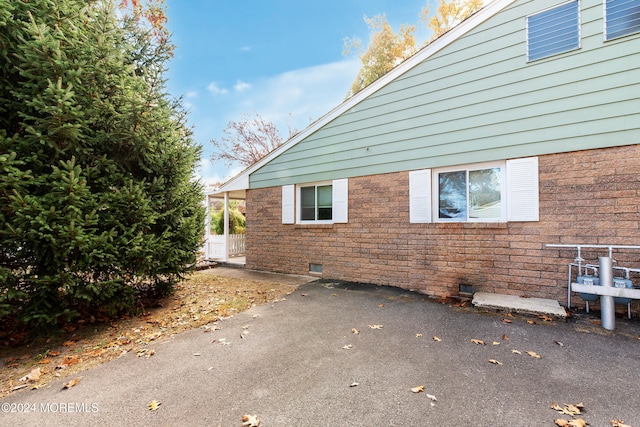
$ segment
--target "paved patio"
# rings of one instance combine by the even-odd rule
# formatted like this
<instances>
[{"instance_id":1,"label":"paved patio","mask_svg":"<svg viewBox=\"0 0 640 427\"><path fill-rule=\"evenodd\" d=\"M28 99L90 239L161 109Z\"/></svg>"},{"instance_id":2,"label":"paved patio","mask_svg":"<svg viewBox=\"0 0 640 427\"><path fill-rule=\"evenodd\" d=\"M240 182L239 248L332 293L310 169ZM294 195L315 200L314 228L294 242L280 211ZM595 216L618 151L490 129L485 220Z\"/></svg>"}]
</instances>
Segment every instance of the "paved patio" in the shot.
<instances>
[{"instance_id":1,"label":"paved patio","mask_svg":"<svg viewBox=\"0 0 640 427\"><path fill-rule=\"evenodd\" d=\"M440 304L427 297L401 289L349 283L313 281L303 284L282 301L259 306L217 323L210 333L198 328L153 345L156 354L150 358L128 355L83 373L81 383L65 391L60 381L42 389L22 391L0 401L2 408L28 408L24 413L0 413L1 425L94 426L240 426L242 414L256 415L262 427L275 426L553 426L556 418L572 419L551 409L552 402L562 405L583 403L586 413L580 416L592 426L610 426L610 420L621 419L631 426L640 427L640 326L637 320L618 319L616 332L608 332L596 324L597 317L583 316L565 321L546 322L534 316L507 318L500 313ZM153 400L161 403L155 412L147 408ZM410 390L423 385L423 392L415 393Z\"/></svg>"}]
</instances>

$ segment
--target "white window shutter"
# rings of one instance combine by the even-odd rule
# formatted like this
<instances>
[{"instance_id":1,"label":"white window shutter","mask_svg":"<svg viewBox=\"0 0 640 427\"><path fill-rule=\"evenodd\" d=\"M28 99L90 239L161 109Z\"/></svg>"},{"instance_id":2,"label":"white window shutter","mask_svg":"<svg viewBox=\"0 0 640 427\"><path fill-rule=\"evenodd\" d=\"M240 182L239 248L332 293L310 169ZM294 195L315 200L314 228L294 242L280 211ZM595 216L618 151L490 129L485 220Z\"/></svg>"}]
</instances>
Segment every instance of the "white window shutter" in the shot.
<instances>
[{"instance_id":1,"label":"white window shutter","mask_svg":"<svg viewBox=\"0 0 640 427\"><path fill-rule=\"evenodd\" d=\"M295 224L295 185L287 185L282 187L282 224Z\"/></svg>"},{"instance_id":2,"label":"white window shutter","mask_svg":"<svg viewBox=\"0 0 640 427\"><path fill-rule=\"evenodd\" d=\"M507 221L539 221L539 193L538 160L537 156L536 157L526 158L507 160L506 164L507 186Z\"/></svg>"},{"instance_id":3,"label":"white window shutter","mask_svg":"<svg viewBox=\"0 0 640 427\"><path fill-rule=\"evenodd\" d=\"M348 179L340 179L332 181L332 218L334 223L348 223Z\"/></svg>"},{"instance_id":4,"label":"white window shutter","mask_svg":"<svg viewBox=\"0 0 640 427\"><path fill-rule=\"evenodd\" d=\"M428 223L432 221L431 196L431 169L424 169L426 170L409 171L409 191L410 213L410 223Z\"/></svg>"}]
</instances>

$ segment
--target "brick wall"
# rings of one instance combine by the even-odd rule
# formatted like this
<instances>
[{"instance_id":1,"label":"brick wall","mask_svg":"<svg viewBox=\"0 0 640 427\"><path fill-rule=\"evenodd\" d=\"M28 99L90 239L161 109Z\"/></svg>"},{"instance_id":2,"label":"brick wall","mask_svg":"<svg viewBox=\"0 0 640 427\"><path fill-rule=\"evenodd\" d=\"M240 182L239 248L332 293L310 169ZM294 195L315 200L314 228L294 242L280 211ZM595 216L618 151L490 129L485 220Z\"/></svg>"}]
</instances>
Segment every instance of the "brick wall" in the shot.
<instances>
[{"instance_id":1,"label":"brick wall","mask_svg":"<svg viewBox=\"0 0 640 427\"><path fill-rule=\"evenodd\" d=\"M545 243L564 243L640 245L640 220L638 210L640 179L640 145L584 151L539 157L540 199L540 221L501 224L473 223L409 224L409 189L407 172L353 178L349 179L349 223L328 225L281 225L281 187L247 191L247 268L308 275L310 263L323 265L323 278L391 285L439 296L457 294L459 284L471 284L474 290L557 299L565 305L567 298L567 264L577 256L573 250L546 249ZM614 252L617 265L640 267L640 251ZM597 263L597 257L607 252L583 252L588 262ZM571 303L581 305L581 300L575 295Z\"/></svg>"}]
</instances>

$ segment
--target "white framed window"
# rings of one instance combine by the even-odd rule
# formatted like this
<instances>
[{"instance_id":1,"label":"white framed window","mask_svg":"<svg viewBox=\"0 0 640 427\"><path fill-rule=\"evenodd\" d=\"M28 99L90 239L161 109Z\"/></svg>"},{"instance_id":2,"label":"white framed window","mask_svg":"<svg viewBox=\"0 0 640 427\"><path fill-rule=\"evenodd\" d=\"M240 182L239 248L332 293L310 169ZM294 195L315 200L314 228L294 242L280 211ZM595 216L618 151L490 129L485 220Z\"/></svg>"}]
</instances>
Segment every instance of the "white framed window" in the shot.
<instances>
[{"instance_id":1,"label":"white framed window","mask_svg":"<svg viewBox=\"0 0 640 427\"><path fill-rule=\"evenodd\" d=\"M301 185L297 187L298 205L298 222L331 222L333 218L333 205L332 194L333 190L331 182L325 183L306 185Z\"/></svg>"},{"instance_id":2,"label":"white framed window","mask_svg":"<svg viewBox=\"0 0 640 427\"><path fill-rule=\"evenodd\" d=\"M555 7L537 13L526 18L527 33L527 61L533 61L541 59L580 48L580 31L579 0L573 0Z\"/></svg>"},{"instance_id":3,"label":"white framed window","mask_svg":"<svg viewBox=\"0 0 640 427\"><path fill-rule=\"evenodd\" d=\"M604 34L605 40L609 40L640 32L640 0L604 0Z\"/></svg>"},{"instance_id":4,"label":"white framed window","mask_svg":"<svg viewBox=\"0 0 640 427\"><path fill-rule=\"evenodd\" d=\"M538 157L532 157L495 162L472 164L448 168L428 169L409 172L410 223L449 222L486 222L539 221L538 172Z\"/></svg>"},{"instance_id":5,"label":"white framed window","mask_svg":"<svg viewBox=\"0 0 640 427\"><path fill-rule=\"evenodd\" d=\"M505 162L469 165L463 168L456 168L438 169L433 171L432 193L434 199L433 208L434 206L433 218L437 221L463 221L468 222L479 221L504 222L506 218L506 206L503 202L505 198Z\"/></svg>"},{"instance_id":6,"label":"white framed window","mask_svg":"<svg viewBox=\"0 0 640 427\"><path fill-rule=\"evenodd\" d=\"M321 224L348 223L348 179L340 179L332 181L282 186L282 224L289 224L298 223L303 224L316 223Z\"/></svg>"}]
</instances>

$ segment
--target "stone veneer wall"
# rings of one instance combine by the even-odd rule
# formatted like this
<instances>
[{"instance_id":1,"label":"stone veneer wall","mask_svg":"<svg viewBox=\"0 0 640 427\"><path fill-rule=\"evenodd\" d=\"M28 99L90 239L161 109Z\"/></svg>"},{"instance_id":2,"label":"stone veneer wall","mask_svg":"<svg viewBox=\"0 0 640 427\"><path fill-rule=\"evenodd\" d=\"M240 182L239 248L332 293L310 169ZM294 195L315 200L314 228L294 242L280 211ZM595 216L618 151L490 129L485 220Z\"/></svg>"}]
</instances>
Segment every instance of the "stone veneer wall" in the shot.
<instances>
[{"instance_id":1,"label":"stone veneer wall","mask_svg":"<svg viewBox=\"0 0 640 427\"><path fill-rule=\"evenodd\" d=\"M309 263L323 265L323 278L397 286L437 296L456 295L460 284L471 284L473 290L556 299L565 305L567 298L567 264L576 257L575 250L545 249L545 243L564 243L640 245L640 219L638 209L640 198L640 145L539 156L540 202L540 222L488 223L449 223L409 224L409 189L407 172L349 178L349 223L328 225L286 225L281 223L281 187L250 190L247 197L247 268L296 274L309 274ZM617 265L640 267L640 251L614 252ZM587 262L596 263L598 255L606 255L606 251L582 253ZM571 305L581 305L582 301L576 294Z\"/></svg>"}]
</instances>

